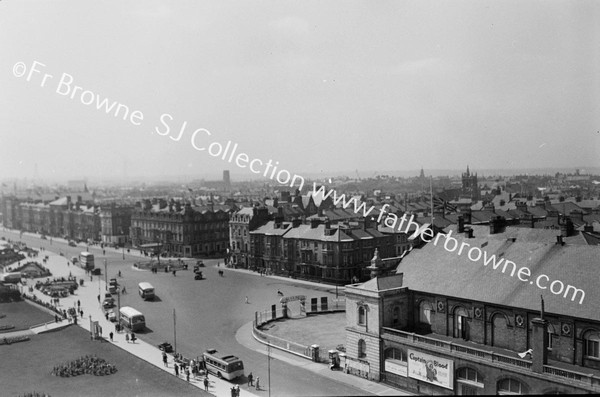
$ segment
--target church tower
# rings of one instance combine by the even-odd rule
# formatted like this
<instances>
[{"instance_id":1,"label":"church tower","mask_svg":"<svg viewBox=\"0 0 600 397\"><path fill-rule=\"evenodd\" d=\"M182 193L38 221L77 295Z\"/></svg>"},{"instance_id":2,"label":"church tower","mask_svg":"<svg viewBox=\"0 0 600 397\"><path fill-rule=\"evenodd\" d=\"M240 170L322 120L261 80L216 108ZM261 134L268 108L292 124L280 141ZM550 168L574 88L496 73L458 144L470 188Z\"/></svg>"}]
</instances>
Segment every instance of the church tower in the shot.
<instances>
[{"instance_id":1,"label":"church tower","mask_svg":"<svg viewBox=\"0 0 600 397\"><path fill-rule=\"evenodd\" d=\"M478 185L477 173L471 174L468 164L466 172L462 174L462 195L471 198L472 201L480 201L480 191Z\"/></svg>"}]
</instances>

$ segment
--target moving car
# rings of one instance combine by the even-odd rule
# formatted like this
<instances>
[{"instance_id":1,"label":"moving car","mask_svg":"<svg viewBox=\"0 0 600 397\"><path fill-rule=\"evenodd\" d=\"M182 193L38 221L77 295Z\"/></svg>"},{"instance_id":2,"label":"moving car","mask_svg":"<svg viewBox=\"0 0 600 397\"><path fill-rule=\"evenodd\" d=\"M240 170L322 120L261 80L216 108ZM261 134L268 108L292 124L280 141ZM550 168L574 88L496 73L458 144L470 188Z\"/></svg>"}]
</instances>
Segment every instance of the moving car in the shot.
<instances>
[{"instance_id":1,"label":"moving car","mask_svg":"<svg viewBox=\"0 0 600 397\"><path fill-rule=\"evenodd\" d=\"M164 342L158 345L159 350L166 352L164 353L169 353L173 352L173 348L171 344L167 342Z\"/></svg>"}]
</instances>

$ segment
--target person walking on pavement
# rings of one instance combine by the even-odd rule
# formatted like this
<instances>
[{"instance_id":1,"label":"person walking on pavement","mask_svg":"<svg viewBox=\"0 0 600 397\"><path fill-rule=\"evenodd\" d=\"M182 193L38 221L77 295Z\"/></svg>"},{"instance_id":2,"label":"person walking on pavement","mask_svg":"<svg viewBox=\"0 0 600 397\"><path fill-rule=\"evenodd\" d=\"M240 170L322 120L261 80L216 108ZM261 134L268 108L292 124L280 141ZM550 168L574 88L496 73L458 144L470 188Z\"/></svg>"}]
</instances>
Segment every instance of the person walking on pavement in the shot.
<instances>
[{"instance_id":1,"label":"person walking on pavement","mask_svg":"<svg viewBox=\"0 0 600 397\"><path fill-rule=\"evenodd\" d=\"M112 342L113 341L113 337L114 335L112 331L109 333L110 341Z\"/></svg>"},{"instance_id":2,"label":"person walking on pavement","mask_svg":"<svg viewBox=\"0 0 600 397\"><path fill-rule=\"evenodd\" d=\"M129 334L127 333L125 337L127 343L129 343Z\"/></svg>"},{"instance_id":3,"label":"person walking on pavement","mask_svg":"<svg viewBox=\"0 0 600 397\"><path fill-rule=\"evenodd\" d=\"M190 372L188 367L187 366L185 370L186 378L187 382L191 381L190 380Z\"/></svg>"},{"instance_id":4,"label":"person walking on pavement","mask_svg":"<svg viewBox=\"0 0 600 397\"><path fill-rule=\"evenodd\" d=\"M163 351L162 355L163 363L165 367L168 367L168 361L166 352Z\"/></svg>"},{"instance_id":5,"label":"person walking on pavement","mask_svg":"<svg viewBox=\"0 0 600 397\"><path fill-rule=\"evenodd\" d=\"M256 379L256 390L260 390L260 379L258 376Z\"/></svg>"},{"instance_id":6,"label":"person walking on pavement","mask_svg":"<svg viewBox=\"0 0 600 397\"><path fill-rule=\"evenodd\" d=\"M245 299L245 303L248 304L249 303L248 296L246 296Z\"/></svg>"},{"instance_id":7,"label":"person walking on pavement","mask_svg":"<svg viewBox=\"0 0 600 397\"><path fill-rule=\"evenodd\" d=\"M253 386L253 376L251 371L248 376L248 386Z\"/></svg>"},{"instance_id":8,"label":"person walking on pavement","mask_svg":"<svg viewBox=\"0 0 600 397\"><path fill-rule=\"evenodd\" d=\"M236 387L236 396L239 397L240 395L240 390L239 383Z\"/></svg>"},{"instance_id":9,"label":"person walking on pavement","mask_svg":"<svg viewBox=\"0 0 600 397\"><path fill-rule=\"evenodd\" d=\"M179 368L176 362L174 368L175 374L178 378L179 376Z\"/></svg>"},{"instance_id":10,"label":"person walking on pavement","mask_svg":"<svg viewBox=\"0 0 600 397\"><path fill-rule=\"evenodd\" d=\"M208 376L206 376L203 383L204 383L205 389L207 392L209 389L209 381Z\"/></svg>"}]
</instances>

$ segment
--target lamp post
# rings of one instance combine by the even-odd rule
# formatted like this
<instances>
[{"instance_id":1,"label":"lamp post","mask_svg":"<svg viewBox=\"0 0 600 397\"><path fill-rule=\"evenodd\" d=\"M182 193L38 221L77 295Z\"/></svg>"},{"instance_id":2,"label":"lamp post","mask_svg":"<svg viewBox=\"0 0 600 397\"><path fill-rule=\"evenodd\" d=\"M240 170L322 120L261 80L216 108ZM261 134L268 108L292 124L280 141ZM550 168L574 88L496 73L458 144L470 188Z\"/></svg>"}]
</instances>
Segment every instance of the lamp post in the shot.
<instances>
[{"instance_id":1,"label":"lamp post","mask_svg":"<svg viewBox=\"0 0 600 397\"><path fill-rule=\"evenodd\" d=\"M173 311L173 315L174 333L174 353L178 352L177 351L176 340L176 311L174 307Z\"/></svg>"},{"instance_id":2,"label":"lamp post","mask_svg":"<svg viewBox=\"0 0 600 397\"><path fill-rule=\"evenodd\" d=\"M107 261L108 260L104 259L105 275L105 288L106 290L108 285L107 274Z\"/></svg>"},{"instance_id":3,"label":"lamp post","mask_svg":"<svg viewBox=\"0 0 600 397\"><path fill-rule=\"evenodd\" d=\"M271 390L270 373L270 363L271 359L270 352L270 344L267 344L268 352L268 393L269 397L271 396Z\"/></svg>"}]
</instances>

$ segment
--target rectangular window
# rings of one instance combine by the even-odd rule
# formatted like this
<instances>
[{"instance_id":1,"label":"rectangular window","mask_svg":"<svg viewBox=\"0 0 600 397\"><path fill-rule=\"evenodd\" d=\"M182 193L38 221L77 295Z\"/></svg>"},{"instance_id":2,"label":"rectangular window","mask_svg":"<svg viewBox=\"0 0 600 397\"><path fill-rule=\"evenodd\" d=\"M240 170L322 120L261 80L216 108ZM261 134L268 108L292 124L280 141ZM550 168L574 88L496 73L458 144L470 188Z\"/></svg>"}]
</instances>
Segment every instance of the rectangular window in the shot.
<instances>
[{"instance_id":1,"label":"rectangular window","mask_svg":"<svg viewBox=\"0 0 600 397\"><path fill-rule=\"evenodd\" d=\"M596 358L600 358L600 342L595 340L587 340L587 356L595 357Z\"/></svg>"}]
</instances>

